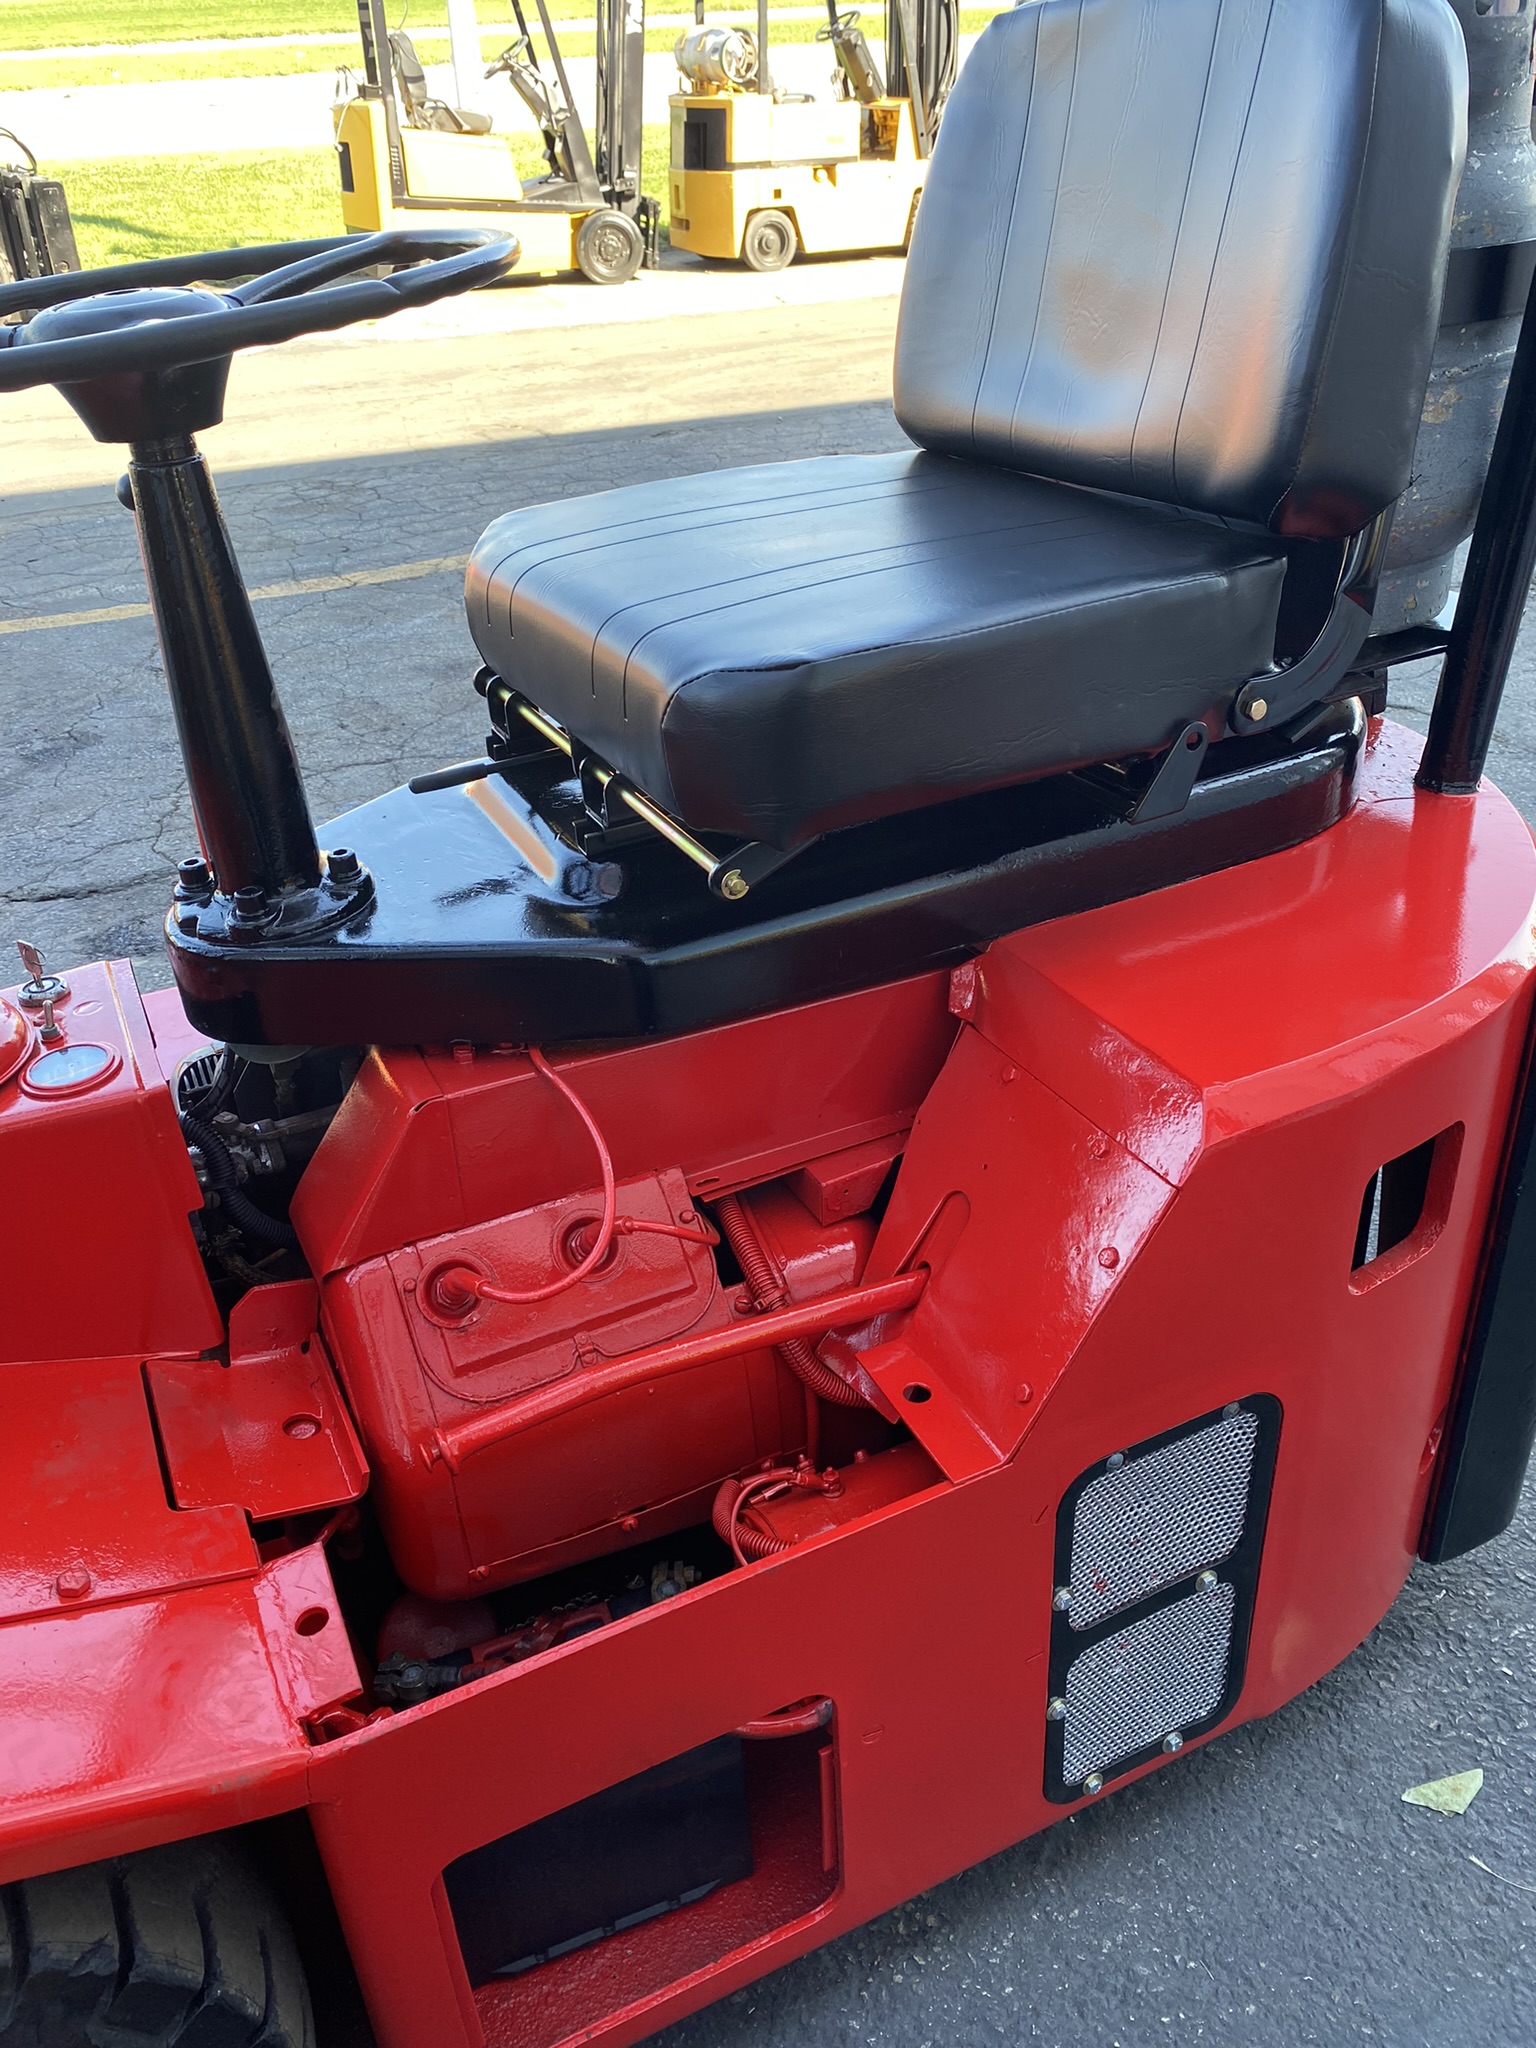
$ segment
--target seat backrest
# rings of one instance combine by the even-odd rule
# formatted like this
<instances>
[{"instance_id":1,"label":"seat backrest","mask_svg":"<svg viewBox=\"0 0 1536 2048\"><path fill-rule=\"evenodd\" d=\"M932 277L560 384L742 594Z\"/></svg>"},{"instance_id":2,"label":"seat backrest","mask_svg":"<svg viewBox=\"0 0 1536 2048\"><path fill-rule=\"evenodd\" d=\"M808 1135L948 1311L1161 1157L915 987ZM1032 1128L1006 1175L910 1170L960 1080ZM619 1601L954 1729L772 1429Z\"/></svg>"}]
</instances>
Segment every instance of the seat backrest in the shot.
<instances>
[{"instance_id":1,"label":"seat backrest","mask_svg":"<svg viewBox=\"0 0 1536 2048\"><path fill-rule=\"evenodd\" d=\"M947 106L913 237L896 347L895 408L904 429L926 448L1310 537L1335 538L1362 529L1407 487L1438 317L1452 206L1465 147L1466 56L1459 25L1447 0L1025 0L986 28Z\"/></svg>"},{"instance_id":2,"label":"seat backrest","mask_svg":"<svg viewBox=\"0 0 1536 2048\"><path fill-rule=\"evenodd\" d=\"M412 39L404 31L392 31L389 38L394 73L406 110L413 115L418 114L427 106L429 98L426 78Z\"/></svg>"}]
</instances>

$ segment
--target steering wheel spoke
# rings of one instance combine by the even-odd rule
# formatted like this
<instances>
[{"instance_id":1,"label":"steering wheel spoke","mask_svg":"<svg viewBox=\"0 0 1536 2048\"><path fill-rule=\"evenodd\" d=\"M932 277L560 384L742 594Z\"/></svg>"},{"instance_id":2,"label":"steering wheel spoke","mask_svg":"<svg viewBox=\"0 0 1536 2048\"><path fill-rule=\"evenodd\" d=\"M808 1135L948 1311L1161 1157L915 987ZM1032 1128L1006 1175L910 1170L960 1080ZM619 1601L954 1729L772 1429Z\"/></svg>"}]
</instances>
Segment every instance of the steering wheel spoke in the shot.
<instances>
[{"instance_id":1,"label":"steering wheel spoke","mask_svg":"<svg viewBox=\"0 0 1536 2048\"><path fill-rule=\"evenodd\" d=\"M134 373L147 377L225 359L236 351L377 318L499 280L513 268L520 253L515 239L495 230L424 229L214 252L31 280L0 288L0 315L29 310L27 325L0 329L0 392L50 383L73 387ZM87 422L98 439L136 439L139 429L116 434L98 405ZM359 278L356 272L410 265L383 277ZM208 288L237 278L251 281L222 292Z\"/></svg>"}]
</instances>

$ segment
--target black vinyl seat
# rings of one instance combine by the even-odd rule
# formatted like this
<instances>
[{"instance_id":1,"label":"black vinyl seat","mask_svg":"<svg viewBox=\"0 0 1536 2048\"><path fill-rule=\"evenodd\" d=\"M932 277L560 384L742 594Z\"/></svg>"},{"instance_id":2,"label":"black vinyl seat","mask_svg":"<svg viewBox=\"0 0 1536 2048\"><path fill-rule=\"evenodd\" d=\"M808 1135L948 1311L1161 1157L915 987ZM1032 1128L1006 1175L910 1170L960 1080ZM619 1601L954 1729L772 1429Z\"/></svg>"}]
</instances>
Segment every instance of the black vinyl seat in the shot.
<instances>
[{"instance_id":1,"label":"black vinyl seat","mask_svg":"<svg viewBox=\"0 0 1536 2048\"><path fill-rule=\"evenodd\" d=\"M1231 679L1261 669L1271 656L1284 561L1272 544L1180 513L923 453L810 460L727 470L584 497L497 521L476 549L471 614L480 648L506 681L549 711L665 807L694 826L787 846L837 826L1090 761L1161 747L1194 718L1212 715Z\"/></svg>"},{"instance_id":2,"label":"black vinyl seat","mask_svg":"<svg viewBox=\"0 0 1536 2048\"><path fill-rule=\"evenodd\" d=\"M1244 685L1271 665L1287 565L1310 547L1334 564L1407 486L1434 336L1465 125L1465 55L1447 0L1028 0L989 24L948 106L909 258L896 352L896 416L923 453L828 458L671 480L518 511L492 524L472 555L466 593L470 628L487 665L687 825L794 847L828 829L1091 763L1159 752L1194 720L1219 738Z\"/></svg>"}]
</instances>

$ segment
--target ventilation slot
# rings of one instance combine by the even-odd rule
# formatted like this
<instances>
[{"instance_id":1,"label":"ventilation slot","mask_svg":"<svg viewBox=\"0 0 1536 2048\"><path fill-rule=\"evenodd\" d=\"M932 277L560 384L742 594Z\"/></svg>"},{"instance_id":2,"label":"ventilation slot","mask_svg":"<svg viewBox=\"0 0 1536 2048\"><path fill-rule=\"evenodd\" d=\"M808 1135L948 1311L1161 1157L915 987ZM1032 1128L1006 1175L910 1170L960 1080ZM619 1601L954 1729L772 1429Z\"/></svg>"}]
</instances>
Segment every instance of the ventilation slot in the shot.
<instances>
[{"instance_id":1,"label":"ventilation slot","mask_svg":"<svg viewBox=\"0 0 1536 2048\"><path fill-rule=\"evenodd\" d=\"M1098 1462L1070 1488L1058 1510L1044 1790L1057 1801L1078 1799L1104 1782L1211 1729L1233 1709L1240 1691L1280 1422L1280 1403L1268 1395L1250 1397Z\"/></svg>"},{"instance_id":2,"label":"ventilation slot","mask_svg":"<svg viewBox=\"0 0 1536 2048\"><path fill-rule=\"evenodd\" d=\"M1073 1523L1068 1612L1071 1626L1081 1632L1202 1568L1226 1558L1241 1538L1259 1421L1255 1413L1241 1412L1138 1458L1125 1460L1093 1481L1080 1496Z\"/></svg>"},{"instance_id":3,"label":"ventilation slot","mask_svg":"<svg viewBox=\"0 0 1536 2048\"><path fill-rule=\"evenodd\" d=\"M1439 1234L1447 1213L1464 1128L1458 1123L1380 1166L1366 1184L1359 1213L1352 1262L1352 1284L1357 1291L1391 1275L1429 1248Z\"/></svg>"},{"instance_id":4,"label":"ventilation slot","mask_svg":"<svg viewBox=\"0 0 1536 2048\"><path fill-rule=\"evenodd\" d=\"M1236 1595L1231 1584L1219 1583L1206 1592L1196 1592L1115 1632L1075 1658L1067 1676L1063 1777L1080 1782L1094 1772L1103 1773L1136 1751L1161 1746L1166 1738L1212 1717L1227 1686Z\"/></svg>"}]
</instances>

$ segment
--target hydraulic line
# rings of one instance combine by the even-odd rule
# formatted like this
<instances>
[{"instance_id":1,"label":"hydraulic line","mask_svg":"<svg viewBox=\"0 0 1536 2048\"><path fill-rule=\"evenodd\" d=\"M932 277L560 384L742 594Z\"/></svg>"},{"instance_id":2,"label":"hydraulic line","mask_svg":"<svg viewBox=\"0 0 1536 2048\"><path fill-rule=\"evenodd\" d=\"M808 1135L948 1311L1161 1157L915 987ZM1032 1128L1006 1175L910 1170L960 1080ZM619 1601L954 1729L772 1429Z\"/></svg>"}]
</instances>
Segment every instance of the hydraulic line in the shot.
<instances>
[{"instance_id":1,"label":"hydraulic line","mask_svg":"<svg viewBox=\"0 0 1536 2048\"><path fill-rule=\"evenodd\" d=\"M756 1228L737 1196L729 1194L714 1203L715 1216L736 1258L757 1309L768 1312L789 1306L789 1295L757 1233ZM782 1341L776 1349L787 1365L813 1394L836 1405L856 1408L868 1405L863 1394L817 1357L809 1343L801 1337Z\"/></svg>"},{"instance_id":2,"label":"hydraulic line","mask_svg":"<svg viewBox=\"0 0 1536 2048\"><path fill-rule=\"evenodd\" d=\"M185 1113L180 1116L180 1126L185 1138L201 1150L209 1182L219 1196L221 1205L232 1222L248 1235L275 1246L294 1248L299 1240L290 1224L267 1214L247 1198L240 1188L232 1157L218 1134L197 1116Z\"/></svg>"}]
</instances>

